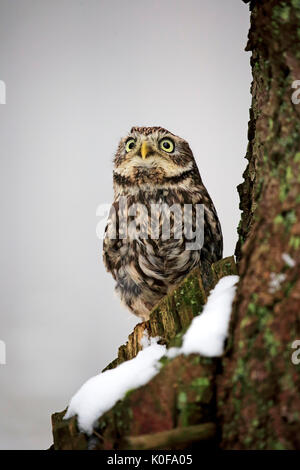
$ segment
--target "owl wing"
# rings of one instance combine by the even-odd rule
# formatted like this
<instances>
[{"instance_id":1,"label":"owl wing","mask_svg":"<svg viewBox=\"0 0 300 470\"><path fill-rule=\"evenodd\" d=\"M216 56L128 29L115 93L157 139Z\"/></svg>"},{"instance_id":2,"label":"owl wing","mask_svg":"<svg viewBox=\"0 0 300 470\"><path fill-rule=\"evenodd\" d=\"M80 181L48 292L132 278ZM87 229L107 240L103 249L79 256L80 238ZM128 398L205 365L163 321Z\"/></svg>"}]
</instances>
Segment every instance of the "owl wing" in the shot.
<instances>
[{"instance_id":1,"label":"owl wing","mask_svg":"<svg viewBox=\"0 0 300 470\"><path fill-rule=\"evenodd\" d=\"M199 201L196 202L204 205L204 241L203 246L201 250L201 260L205 259L211 263L215 262L222 258L223 248L223 239L221 227L215 207L206 189L203 184L201 191L199 193Z\"/></svg>"},{"instance_id":2,"label":"owl wing","mask_svg":"<svg viewBox=\"0 0 300 470\"><path fill-rule=\"evenodd\" d=\"M122 240L120 240L118 235L119 233L119 221L118 214L119 208L119 204L116 200L112 205L109 214L104 236L103 245L103 260L107 271L112 273L115 280L116 278L116 274L121 264L121 252Z\"/></svg>"}]
</instances>

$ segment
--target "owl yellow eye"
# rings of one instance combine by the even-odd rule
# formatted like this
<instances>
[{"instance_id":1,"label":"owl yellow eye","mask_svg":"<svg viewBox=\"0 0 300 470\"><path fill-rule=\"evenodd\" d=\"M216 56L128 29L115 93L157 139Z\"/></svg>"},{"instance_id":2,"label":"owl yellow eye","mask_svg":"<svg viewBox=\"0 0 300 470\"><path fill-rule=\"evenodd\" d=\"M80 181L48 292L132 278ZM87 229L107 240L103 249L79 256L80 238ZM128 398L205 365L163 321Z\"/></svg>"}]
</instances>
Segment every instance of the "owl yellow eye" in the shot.
<instances>
[{"instance_id":1,"label":"owl yellow eye","mask_svg":"<svg viewBox=\"0 0 300 470\"><path fill-rule=\"evenodd\" d=\"M125 149L127 153L132 150L135 146L135 140L133 138L129 138L131 139L128 139L125 145Z\"/></svg>"},{"instance_id":2,"label":"owl yellow eye","mask_svg":"<svg viewBox=\"0 0 300 470\"><path fill-rule=\"evenodd\" d=\"M160 148L165 151L165 152L170 153L174 151L174 143L171 139L167 138L165 138L160 141Z\"/></svg>"}]
</instances>

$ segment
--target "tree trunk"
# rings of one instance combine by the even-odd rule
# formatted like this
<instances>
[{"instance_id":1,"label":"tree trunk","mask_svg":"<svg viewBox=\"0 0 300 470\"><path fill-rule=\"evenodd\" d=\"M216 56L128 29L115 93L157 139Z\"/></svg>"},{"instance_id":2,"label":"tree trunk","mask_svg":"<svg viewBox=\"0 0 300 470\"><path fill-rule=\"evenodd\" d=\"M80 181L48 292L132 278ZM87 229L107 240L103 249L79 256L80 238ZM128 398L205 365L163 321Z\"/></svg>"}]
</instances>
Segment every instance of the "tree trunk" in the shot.
<instances>
[{"instance_id":1,"label":"tree trunk","mask_svg":"<svg viewBox=\"0 0 300 470\"><path fill-rule=\"evenodd\" d=\"M239 263L240 280L232 314L231 333L228 350L223 362L223 375L219 378L218 397L219 414L222 425L222 448L289 449L300 448L300 366L292 362L292 343L300 337L300 144L300 105L292 102L293 82L300 78L300 0L290 0L283 2L268 0L251 2L251 24L247 49L252 51L251 63L253 75L247 158L249 163L244 174L245 182L238 188L241 200L242 217L239 229L239 241L236 252Z\"/></svg>"},{"instance_id":2,"label":"tree trunk","mask_svg":"<svg viewBox=\"0 0 300 470\"><path fill-rule=\"evenodd\" d=\"M179 356L174 359L163 358L160 371L147 385L131 391L110 410L100 417L91 438L78 432L75 418L64 421L62 412L53 415L54 448L59 449L190 448L197 448L252 449L300 449L300 365L293 355L293 343L300 337L300 106L291 96L296 93L292 83L300 78L300 0L266 0L250 2L251 24L247 49L252 51L251 63L253 75L247 158L249 162L244 175L244 183L238 187L241 202L242 216L238 230L239 240L236 250L240 279L233 307L227 348L223 358L205 358L197 355ZM112 368L136 355L140 348L139 342L145 330L152 336L159 335L167 345L177 345L193 317L201 312L208 293L203 284L200 272L195 270L152 311L149 321L138 325L130 336L126 345L120 347L117 359L106 367ZM228 258L212 266L211 272L205 274L212 287L222 276L237 272L233 258Z\"/></svg>"}]
</instances>

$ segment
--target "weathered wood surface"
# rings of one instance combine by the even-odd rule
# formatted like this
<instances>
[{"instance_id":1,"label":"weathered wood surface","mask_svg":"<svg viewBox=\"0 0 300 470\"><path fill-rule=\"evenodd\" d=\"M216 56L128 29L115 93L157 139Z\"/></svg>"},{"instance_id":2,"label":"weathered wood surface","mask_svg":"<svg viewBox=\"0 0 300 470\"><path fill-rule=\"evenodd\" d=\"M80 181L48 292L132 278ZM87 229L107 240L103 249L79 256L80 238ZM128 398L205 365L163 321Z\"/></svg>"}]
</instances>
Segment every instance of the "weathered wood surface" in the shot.
<instances>
[{"instance_id":1,"label":"weathered wood surface","mask_svg":"<svg viewBox=\"0 0 300 470\"><path fill-rule=\"evenodd\" d=\"M215 381L219 358L206 358L195 355L181 356L172 359L162 358L160 372L147 384L135 390L132 390L110 410L100 417L91 438L77 431L75 418L63 420L64 412L53 414L54 449L99 449L126 448L126 441L130 447L134 441L126 440L129 435L132 440L140 435L174 431L177 438L167 445L183 448L188 442L182 438L180 442L181 428L215 421L216 402ZM208 294L204 290L199 269L195 269L191 274L152 310L149 321L138 324L125 345L119 348L118 358L105 369L112 368L136 356L141 349L140 341L145 331L151 337L159 336L167 346L181 345L181 338L194 317L200 314ZM212 288L223 275L236 274L236 266L233 257L228 257L212 266L210 276ZM211 438L215 446L214 437L215 433L207 434L207 439ZM191 440L195 439L191 433Z\"/></svg>"}]
</instances>

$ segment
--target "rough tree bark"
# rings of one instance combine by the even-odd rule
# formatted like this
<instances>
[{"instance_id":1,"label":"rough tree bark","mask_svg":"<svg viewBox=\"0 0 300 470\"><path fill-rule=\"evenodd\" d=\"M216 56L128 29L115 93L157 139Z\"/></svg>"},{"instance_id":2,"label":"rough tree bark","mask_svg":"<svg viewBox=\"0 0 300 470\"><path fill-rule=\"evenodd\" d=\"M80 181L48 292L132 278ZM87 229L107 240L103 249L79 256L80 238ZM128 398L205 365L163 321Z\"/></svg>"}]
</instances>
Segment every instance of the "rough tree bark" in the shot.
<instances>
[{"instance_id":1,"label":"rough tree bark","mask_svg":"<svg viewBox=\"0 0 300 470\"><path fill-rule=\"evenodd\" d=\"M161 371L147 385L131 391L99 420L91 438L78 432L75 418L66 421L62 420L64 412L53 414L54 449L79 449L186 448L204 441L206 445L226 449L300 449L300 365L292 362L292 343L300 337L300 105L292 102L293 82L300 79L300 0L250 1L251 21L247 50L252 51L251 63L253 75L247 158L249 162L244 174L244 183L238 187L242 217L238 230L239 240L236 250L240 279L233 307L228 344L223 358L204 358L197 355L179 356L172 360L163 358ZM167 345L177 344L194 316L200 313L207 296L199 272L195 271L153 310L150 320L137 326L125 345L120 347L118 358L106 367L112 368L136 355L140 348L139 341L145 329L152 336L159 335ZM222 275L236 273L233 258L228 258L213 267L209 277L211 288Z\"/></svg>"},{"instance_id":2,"label":"rough tree bark","mask_svg":"<svg viewBox=\"0 0 300 470\"><path fill-rule=\"evenodd\" d=\"M63 420L64 412L56 413L52 416L54 443L54 450L94 449L130 449L135 445L139 448L149 448L159 444L163 448L185 448L194 442L209 440L211 446L216 446L216 384L215 379L220 363L220 358L206 358L193 354L188 356L180 355L174 359L162 358L160 372L147 384L137 389L128 391L125 397L99 419L92 436L88 437L78 432L75 418ZM104 369L110 369L136 356L141 349L140 340L146 330L150 337L159 336L161 341L169 347L181 345L183 334L195 316L200 314L207 297L199 269L195 269L173 292L160 301L151 313L150 320L137 325L125 344L119 348L118 357ZM237 273L233 257L229 257L213 265L205 278L210 280L210 289L214 286L222 276Z\"/></svg>"},{"instance_id":3,"label":"rough tree bark","mask_svg":"<svg viewBox=\"0 0 300 470\"><path fill-rule=\"evenodd\" d=\"M252 51L251 64L253 73L252 98L249 127L248 166L244 174L245 181L239 188L242 216L239 232L240 237L236 253L240 261L239 268L240 279L232 316L230 345L223 363L223 373L219 381L218 405L223 434L221 446L225 448L288 449L300 448L300 366L291 362L293 340L300 339L300 164L300 105L293 104L291 97L293 92L292 83L300 77L300 0L277 1L277 0L251 2L251 26L246 50Z\"/></svg>"}]
</instances>

